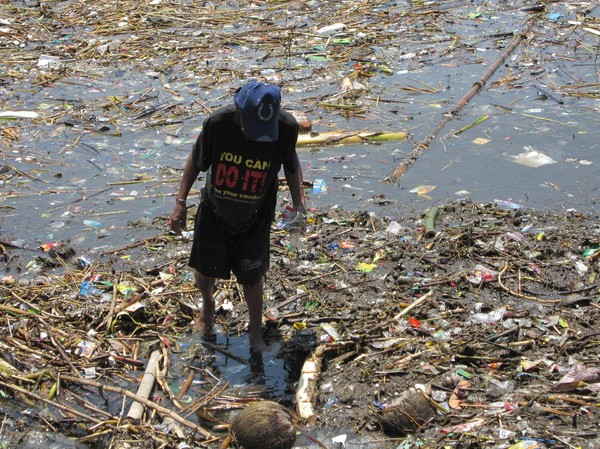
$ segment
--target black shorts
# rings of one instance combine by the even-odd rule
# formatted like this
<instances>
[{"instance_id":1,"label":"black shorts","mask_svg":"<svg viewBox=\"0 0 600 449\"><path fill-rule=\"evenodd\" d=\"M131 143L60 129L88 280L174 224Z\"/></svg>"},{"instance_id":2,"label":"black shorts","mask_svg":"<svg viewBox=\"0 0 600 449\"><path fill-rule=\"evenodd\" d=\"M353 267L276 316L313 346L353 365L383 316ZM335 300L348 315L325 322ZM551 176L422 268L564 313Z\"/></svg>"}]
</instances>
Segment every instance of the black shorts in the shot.
<instances>
[{"instance_id":1,"label":"black shorts","mask_svg":"<svg viewBox=\"0 0 600 449\"><path fill-rule=\"evenodd\" d=\"M225 279L229 279L232 271L240 284L249 285L255 284L262 280L269 268L270 234L271 220L267 220L252 227L250 231L240 235L233 235L226 232L212 210L207 200L202 200L198 209L195 220L194 237L189 261L189 265L203 275L209 277Z\"/></svg>"}]
</instances>

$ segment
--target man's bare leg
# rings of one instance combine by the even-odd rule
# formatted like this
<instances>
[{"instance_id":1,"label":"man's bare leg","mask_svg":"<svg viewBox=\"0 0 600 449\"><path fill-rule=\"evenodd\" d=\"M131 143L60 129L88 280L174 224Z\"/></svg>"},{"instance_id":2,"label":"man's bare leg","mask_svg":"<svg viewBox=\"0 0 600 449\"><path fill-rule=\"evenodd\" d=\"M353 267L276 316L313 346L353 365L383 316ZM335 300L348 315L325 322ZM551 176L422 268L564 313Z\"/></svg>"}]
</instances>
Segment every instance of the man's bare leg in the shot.
<instances>
[{"instance_id":1,"label":"man's bare leg","mask_svg":"<svg viewBox=\"0 0 600 449\"><path fill-rule=\"evenodd\" d=\"M200 311L196 318L196 327L205 335L209 335L212 331L214 321L215 307L215 303L213 297L215 282L214 278L204 276L197 271L195 271L195 283L200 292L202 300L202 304L200 306Z\"/></svg>"},{"instance_id":2,"label":"man's bare leg","mask_svg":"<svg viewBox=\"0 0 600 449\"><path fill-rule=\"evenodd\" d=\"M245 300L247 304L249 312L249 335L251 348L256 351L266 351L267 347L262 337L262 317L263 295L263 283L262 280L255 284L242 286Z\"/></svg>"}]
</instances>

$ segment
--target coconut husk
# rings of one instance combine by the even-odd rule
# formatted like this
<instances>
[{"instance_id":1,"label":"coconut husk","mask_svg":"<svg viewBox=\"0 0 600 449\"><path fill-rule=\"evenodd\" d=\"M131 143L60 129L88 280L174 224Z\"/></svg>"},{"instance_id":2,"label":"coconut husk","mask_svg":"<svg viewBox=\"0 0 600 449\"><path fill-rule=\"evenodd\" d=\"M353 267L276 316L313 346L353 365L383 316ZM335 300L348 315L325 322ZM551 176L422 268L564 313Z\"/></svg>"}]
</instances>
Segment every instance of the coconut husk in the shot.
<instances>
[{"instance_id":1,"label":"coconut husk","mask_svg":"<svg viewBox=\"0 0 600 449\"><path fill-rule=\"evenodd\" d=\"M385 408L382 414L378 418L382 426L385 433L391 436L402 436L420 429L434 417L437 409L432 405L426 396L419 389L411 388L395 399Z\"/></svg>"},{"instance_id":2,"label":"coconut husk","mask_svg":"<svg viewBox=\"0 0 600 449\"><path fill-rule=\"evenodd\" d=\"M291 415L285 407L275 402L269 401L260 401L251 404L247 407L234 418L231 426L232 442L239 447L246 449L291 449L295 443L296 437L296 431L292 422Z\"/></svg>"}]
</instances>

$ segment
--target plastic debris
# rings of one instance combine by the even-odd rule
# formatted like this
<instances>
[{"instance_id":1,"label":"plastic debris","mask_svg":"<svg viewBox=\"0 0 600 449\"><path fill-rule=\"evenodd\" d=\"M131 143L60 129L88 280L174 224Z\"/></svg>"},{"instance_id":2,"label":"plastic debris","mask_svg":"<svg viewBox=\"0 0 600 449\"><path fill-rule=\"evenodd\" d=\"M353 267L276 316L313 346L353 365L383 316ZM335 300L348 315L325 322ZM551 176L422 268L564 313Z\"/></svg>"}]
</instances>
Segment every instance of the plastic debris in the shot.
<instances>
[{"instance_id":1,"label":"plastic debris","mask_svg":"<svg viewBox=\"0 0 600 449\"><path fill-rule=\"evenodd\" d=\"M556 161L550 157L532 148L527 148L526 151L515 156L512 156L512 158L516 163L530 167L536 168L547 165L556 163Z\"/></svg>"}]
</instances>

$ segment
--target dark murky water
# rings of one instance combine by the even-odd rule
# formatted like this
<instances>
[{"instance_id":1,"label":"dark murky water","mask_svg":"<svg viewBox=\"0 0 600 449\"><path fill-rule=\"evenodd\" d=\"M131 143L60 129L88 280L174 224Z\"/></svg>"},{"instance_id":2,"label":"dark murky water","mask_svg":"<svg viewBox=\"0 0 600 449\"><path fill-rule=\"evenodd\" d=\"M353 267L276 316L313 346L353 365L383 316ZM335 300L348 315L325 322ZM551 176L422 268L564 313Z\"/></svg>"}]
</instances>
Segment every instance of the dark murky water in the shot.
<instances>
[{"instance_id":1,"label":"dark murky water","mask_svg":"<svg viewBox=\"0 0 600 449\"><path fill-rule=\"evenodd\" d=\"M384 49L372 44L365 61L386 62L389 72L376 72L369 80L359 80L366 90L357 85L355 102L367 111L358 117L314 104L338 96L346 73L331 71L329 62L308 59L302 55L287 61L290 71L276 71L279 59L269 57L256 66L258 54L243 46L231 47L223 62L217 54L206 65L248 64L255 74L265 74L272 82L284 85L284 105L307 113L316 131L340 130L409 131L413 136L410 140L371 144L299 149L306 180L323 179L328 187L326 194L310 194L309 205L317 208L335 206L351 209L369 209L381 215L394 215L407 205L424 209L445 199L470 197L477 201L507 200L529 207L595 207L598 196L598 104L593 95L582 95L597 82L597 62L594 53L566 43L532 39L517 48L481 91L439 134L438 138L401 179L399 185L385 185L381 181L418 142L432 132L442 117L483 75L500 54L489 35L521 29L527 13L514 13L514 7L480 22L464 20L465 10L457 9L438 40L427 41L409 33L406 40ZM167 75L151 71L138 71L133 65L99 66L32 90L25 84L15 87L3 110L34 110L58 116L56 123L42 125L28 119L16 120L23 135L3 155L5 162L29 175L2 185L0 237L33 248L52 240L71 240L74 246L86 250L116 247L146 236L144 230L127 228L127 223L167 216L171 211L181 169L207 112L230 101L229 89L237 87L243 80L205 87L184 60ZM132 114L125 105L106 105L116 98L142 99L147 113ZM527 152L531 163L536 151L553 163L535 168L517 162L515 158ZM189 112L170 121L152 113L165 107L182 109ZM565 30L574 12L557 5ZM410 191L421 185L435 187L425 197ZM450 134L486 116L490 118L457 135ZM453 45L446 40L460 32L461 44ZM541 27L547 30L553 25L541 18ZM401 33L401 22L393 25Z\"/></svg>"},{"instance_id":2,"label":"dark murky water","mask_svg":"<svg viewBox=\"0 0 600 449\"><path fill-rule=\"evenodd\" d=\"M549 100L540 100L532 87L506 93L483 92L442 133L442 137L488 114L488 119L461 134L433 143L395 186L380 182L414 146L416 140L430 132L440 115L439 109L431 107L432 98L408 98L392 93L408 74L385 78L380 96L411 101L402 108L415 110L414 119L383 127L376 122L370 126L410 131L416 138L405 141L299 149L306 180L323 179L328 187L325 193L309 192L309 206L319 208L334 206L354 210L369 209L381 215L393 215L406 206L426 208L443 200L470 197L477 201L509 200L527 207L594 207L598 196L598 151L597 130L600 121L591 101L568 99L561 105ZM22 180L17 188L5 184L1 237L34 248L45 242L70 239L75 247L100 250L120 246L144 237L144 230L127 228L128 223L168 216L171 210L180 172L203 118L199 115L177 129L177 138L171 136L172 129L128 130L120 137L74 133L67 127L57 136L31 136L32 140L12 150L19 155L9 162L36 178ZM518 164L515 158L528 152L532 155L551 157L552 164L537 167ZM354 119L346 121L333 117L340 129L369 129L368 123ZM477 78L473 75L453 79L453 89L464 88ZM422 185L435 187L425 197L410 190ZM510 113L493 105L512 105Z\"/></svg>"}]
</instances>

